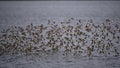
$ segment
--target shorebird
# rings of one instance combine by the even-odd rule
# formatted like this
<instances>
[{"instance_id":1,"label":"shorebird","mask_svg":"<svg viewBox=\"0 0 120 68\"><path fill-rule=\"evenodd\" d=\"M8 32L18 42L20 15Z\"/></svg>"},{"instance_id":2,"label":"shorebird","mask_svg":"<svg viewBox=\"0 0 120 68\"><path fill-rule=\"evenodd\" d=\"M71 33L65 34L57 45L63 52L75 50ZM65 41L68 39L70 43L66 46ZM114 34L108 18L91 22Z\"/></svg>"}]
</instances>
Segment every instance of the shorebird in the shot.
<instances>
[{"instance_id":1,"label":"shorebird","mask_svg":"<svg viewBox=\"0 0 120 68\"><path fill-rule=\"evenodd\" d=\"M86 26L86 31L90 32L92 27L91 28L91 24L87 23Z\"/></svg>"},{"instance_id":2,"label":"shorebird","mask_svg":"<svg viewBox=\"0 0 120 68\"><path fill-rule=\"evenodd\" d=\"M87 47L87 52L89 58L92 54L92 49L89 47Z\"/></svg>"},{"instance_id":3,"label":"shorebird","mask_svg":"<svg viewBox=\"0 0 120 68\"><path fill-rule=\"evenodd\" d=\"M107 24L109 21L110 23L110 19L106 19Z\"/></svg>"},{"instance_id":4,"label":"shorebird","mask_svg":"<svg viewBox=\"0 0 120 68\"><path fill-rule=\"evenodd\" d=\"M79 23L81 23L81 19L79 19Z\"/></svg>"}]
</instances>

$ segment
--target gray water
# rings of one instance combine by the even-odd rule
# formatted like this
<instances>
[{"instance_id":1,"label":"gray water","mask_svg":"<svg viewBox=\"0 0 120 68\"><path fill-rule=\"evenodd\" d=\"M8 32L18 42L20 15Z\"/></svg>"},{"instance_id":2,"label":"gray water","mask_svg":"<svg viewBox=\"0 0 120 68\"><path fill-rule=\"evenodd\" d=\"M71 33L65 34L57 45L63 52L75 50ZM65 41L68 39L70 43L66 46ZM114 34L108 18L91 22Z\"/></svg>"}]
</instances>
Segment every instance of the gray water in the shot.
<instances>
[{"instance_id":1,"label":"gray water","mask_svg":"<svg viewBox=\"0 0 120 68\"><path fill-rule=\"evenodd\" d=\"M88 19L90 18L96 20L101 21L105 19L107 17L114 19L120 17L120 1L24 1L20 2L18 1L6 2L2 1L4 2L0 2L0 24L3 25L7 24L8 26L8 24L13 25L11 24L18 25L22 25L28 23L26 24L33 23L45 23L47 19L56 20L62 20L64 19L73 17L76 18Z\"/></svg>"},{"instance_id":2,"label":"gray water","mask_svg":"<svg viewBox=\"0 0 120 68\"><path fill-rule=\"evenodd\" d=\"M47 23L47 21L48 19L58 21L60 21L68 19L72 17L74 18L85 19L92 19L97 21L97 23L103 22L105 19L106 18L108 17L113 20L117 18L120 18L120 1L18 1L6 2L2 1L4 2L0 2L0 28L2 28L2 29L11 25L21 25L23 26L31 23L36 24ZM92 57L94 58L82 57L62 57L55 55L44 57L30 56L12 55L14 56L7 55L4 55L0 56L0 68L120 68L120 58L118 57Z\"/></svg>"},{"instance_id":3,"label":"gray water","mask_svg":"<svg viewBox=\"0 0 120 68\"><path fill-rule=\"evenodd\" d=\"M62 57L53 55L51 56L46 57L32 56L21 56L19 55L15 56L3 55L5 56L0 56L0 68L120 68L120 57L95 57L91 58L85 57Z\"/></svg>"}]
</instances>

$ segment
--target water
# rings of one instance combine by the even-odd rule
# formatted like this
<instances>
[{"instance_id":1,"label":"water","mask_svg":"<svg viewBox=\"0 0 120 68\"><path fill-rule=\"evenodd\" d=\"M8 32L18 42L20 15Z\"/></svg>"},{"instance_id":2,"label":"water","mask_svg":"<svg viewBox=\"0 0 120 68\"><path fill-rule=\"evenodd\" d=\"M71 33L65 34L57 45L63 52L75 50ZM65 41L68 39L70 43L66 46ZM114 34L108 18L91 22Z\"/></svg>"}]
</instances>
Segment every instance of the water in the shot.
<instances>
[{"instance_id":1,"label":"water","mask_svg":"<svg viewBox=\"0 0 120 68\"><path fill-rule=\"evenodd\" d=\"M78 18L89 19L89 18L97 20L103 20L107 17L109 17L113 19L117 17L120 17L120 12L119 14L120 10L120 1L28 1L30 2L26 1L21 2L17 1L7 2L2 1L4 2L0 2L0 24L2 25L7 24L12 25L12 24L16 25L20 25L27 24L32 22L33 23L43 23L47 22L45 21L49 19L56 20L62 20L68 18L75 17L73 18Z\"/></svg>"},{"instance_id":2,"label":"water","mask_svg":"<svg viewBox=\"0 0 120 68\"><path fill-rule=\"evenodd\" d=\"M24 1L20 2L18 1L6 2L2 1L4 2L0 2L0 26L1 30L11 25L21 25L23 26L31 23L36 24L47 23L47 21L48 19L58 21L60 21L68 19L72 17L75 18L88 19L92 19L97 21L97 23L103 22L105 19L106 18L108 17L112 19L120 18L120 1ZM91 58L85 57L78 57L80 56L75 57L71 56L67 57L63 57L55 55L50 56L46 57L33 56L13 55L14 56L7 55L3 55L1 56L0 57L0 68L120 68L120 57L95 57Z\"/></svg>"},{"instance_id":3,"label":"water","mask_svg":"<svg viewBox=\"0 0 120 68\"><path fill-rule=\"evenodd\" d=\"M120 66L120 62L119 64L120 58L120 57L96 57L92 58L82 57L62 57L62 58L58 56L52 56L44 57L40 58L42 57L30 56L11 56L5 55L7 56L0 56L0 68L57 68L55 67L60 68L89 68L87 67L92 68L97 68L95 67L99 68L103 67L101 68L119 68Z\"/></svg>"}]
</instances>

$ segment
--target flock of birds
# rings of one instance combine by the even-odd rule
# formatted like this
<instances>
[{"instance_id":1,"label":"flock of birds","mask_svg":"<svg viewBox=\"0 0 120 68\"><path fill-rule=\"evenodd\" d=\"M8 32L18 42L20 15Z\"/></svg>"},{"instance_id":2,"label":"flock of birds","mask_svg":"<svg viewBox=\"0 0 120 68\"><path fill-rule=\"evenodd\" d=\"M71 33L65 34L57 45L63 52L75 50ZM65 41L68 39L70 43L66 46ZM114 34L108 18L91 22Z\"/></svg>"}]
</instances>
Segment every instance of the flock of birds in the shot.
<instances>
[{"instance_id":1,"label":"flock of birds","mask_svg":"<svg viewBox=\"0 0 120 68\"><path fill-rule=\"evenodd\" d=\"M119 52L117 48L117 47L120 43L120 29L119 22L117 23L112 22L110 19L106 19L104 23L96 24L98 23L93 22L93 20L91 19L84 22L80 19L79 19L75 22L74 23L75 19L73 18L71 18L66 21L62 22L57 22L49 20L48 21L47 25L42 24L38 25L34 25L31 23L32 24L25 26L27 27L16 26L12 26L8 28L1 31L0 38L0 55L7 53L12 54L23 53L27 55L31 54L40 55L45 55L54 54L58 53L64 56L71 55L76 56L74 55L85 56L97 56L95 55L102 56L111 56L109 55L115 56L119 56Z\"/></svg>"}]
</instances>

